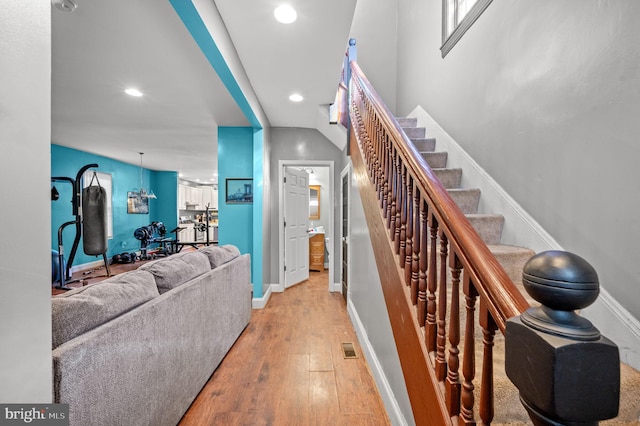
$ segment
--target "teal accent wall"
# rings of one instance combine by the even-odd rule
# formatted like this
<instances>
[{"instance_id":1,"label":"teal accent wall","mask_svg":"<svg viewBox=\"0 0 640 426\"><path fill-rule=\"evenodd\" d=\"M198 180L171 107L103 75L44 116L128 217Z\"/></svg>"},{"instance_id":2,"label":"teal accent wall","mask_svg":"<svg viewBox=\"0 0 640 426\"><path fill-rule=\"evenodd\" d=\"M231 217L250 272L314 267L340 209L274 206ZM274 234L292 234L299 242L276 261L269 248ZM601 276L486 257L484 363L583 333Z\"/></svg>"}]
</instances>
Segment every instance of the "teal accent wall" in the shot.
<instances>
[{"instance_id":1,"label":"teal accent wall","mask_svg":"<svg viewBox=\"0 0 640 426\"><path fill-rule=\"evenodd\" d=\"M152 220L162 222L165 224L167 231L167 236L172 238L176 235L169 233L178 226L178 173L174 171L151 171L150 186L159 198L155 200L151 200L154 207L150 213ZM162 194L161 198L158 194Z\"/></svg>"},{"instance_id":2,"label":"teal accent wall","mask_svg":"<svg viewBox=\"0 0 640 426\"><path fill-rule=\"evenodd\" d=\"M192 2L188 0L169 0L174 9L200 48L247 119L252 127L258 128L262 127L225 60L223 56L204 23Z\"/></svg>"},{"instance_id":3,"label":"teal accent wall","mask_svg":"<svg viewBox=\"0 0 640 426\"><path fill-rule=\"evenodd\" d=\"M177 198L178 178L176 172L157 172L142 168L144 182L148 182L158 198L150 200L149 214L127 214L127 193L140 185L140 167L105 157L57 145L51 144L51 176L76 178L78 171L87 164L96 163L99 167L95 170L112 175L113 238L108 241L108 258L118 253L138 251L141 243L133 237L134 230L155 221L162 221L169 231L177 227ZM67 182L53 182L60 195L59 199L51 202L51 249L58 250L58 229L63 223L74 220L72 208L72 185ZM63 230L63 239L65 258L69 258L75 236L75 225L70 225ZM72 266L101 260L101 256L90 256L83 254L81 240Z\"/></svg>"},{"instance_id":4,"label":"teal accent wall","mask_svg":"<svg viewBox=\"0 0 640 426\"><path fill-rule=\"evenodd\" d=\"M264 129L253 129L253 166L254 188L254 202L252 215L253 243L252 261L254 290L254 297L262 297L263 293L263 226L263 206L264 184Z\"/></svg>"},{"instance_id":5,"label":"teal accent wall","mask_svg":"<svg viewBox=\"0 0 640 426\"><path fill-rule=\"evenodd\" d=\"M261 124L244 94L211 34L207 28L192 1L186 0L169 0L172 6L245 116L252 127L219 127L218 143L219 203L219 244L234 244L244 253L252 253L252 282L254 286L254 297L262 297L263 293L263 196L264 182L263 178L264 144L264 135ZM254 205L227 205L224 199L226 177L252 177L254 181Z\"/></svg>"},{"instance_id":6,"label":"teal accent wall","mask_svg":"<svg viewBox=\"0 0 640 426\"><path fill-rule=\"evenodd\" d=\"M219 245L230 244L235 245L243 253L251 253L253 262L253 216L254 204L226 204L226 182L228 178L253 178L253 129L249 127L218 127L218 161L219 203L218 211L219 223ZM255 277L252 264L252 283ZM254 182L254 200L255 196L255 180ZM254 288L254 296L258 290Z\"/></svg>"}]
</instances>

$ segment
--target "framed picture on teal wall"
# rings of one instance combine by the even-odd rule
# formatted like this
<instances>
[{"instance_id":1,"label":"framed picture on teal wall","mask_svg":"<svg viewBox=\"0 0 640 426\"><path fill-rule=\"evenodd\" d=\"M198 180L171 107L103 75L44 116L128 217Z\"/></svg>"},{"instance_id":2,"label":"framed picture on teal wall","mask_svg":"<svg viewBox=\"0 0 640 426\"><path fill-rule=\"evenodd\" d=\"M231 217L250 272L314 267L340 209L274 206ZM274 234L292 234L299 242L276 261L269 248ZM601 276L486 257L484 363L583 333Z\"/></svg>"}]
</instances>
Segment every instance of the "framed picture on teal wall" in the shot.
<instances>
[{"instance_id":1,"label":"framed picture on teal wall","mask_svg":"<svg viewBox=\"0 0 640 426\"><path fill-rule=\"evenodd\" d=\"M253 179L249 178L226 178L226 195L225 199L227 204L249 204L253 203Z\"/></svg>"},{"instance_id":2,"label":"framed picture on teal wall","mask_svg":"<svg viewBox=\"0 0 640 426\"><path fill-rule=\"evenodd\" d=\"M139 192L127 192L127 213L132 214L149 214L149 204L148 197L142 197Z\"/></svg>"}]
</instances>

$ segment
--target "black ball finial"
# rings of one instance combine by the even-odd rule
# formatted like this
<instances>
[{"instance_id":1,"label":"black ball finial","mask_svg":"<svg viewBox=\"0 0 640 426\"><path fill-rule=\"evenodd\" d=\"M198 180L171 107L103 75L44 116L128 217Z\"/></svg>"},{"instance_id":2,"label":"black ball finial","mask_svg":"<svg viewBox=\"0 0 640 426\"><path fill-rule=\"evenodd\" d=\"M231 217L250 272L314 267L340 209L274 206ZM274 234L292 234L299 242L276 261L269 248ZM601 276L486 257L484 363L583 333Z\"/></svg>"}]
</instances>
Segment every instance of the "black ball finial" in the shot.
<instances>
[{"instance_id":1,"label":"black ball finial","mask_svg":"<svg viewBox=\"0 0 640 426\"><path fill-rule=\"evenodd\" d=\"M541 307L528 309L522 316L522 320L530 326L545 332L558 335L569 336L581 340L591 340L599 338L600 334L589 321L577 315L574 310L582 309L592 304L597 298L599 294L599 281L595 269L585 260L579 256L569 252L561 251L545 251L533 256L525 265L523 269L523 284L528 294L543 305Z\"/></svg>"},{"instance_id":2,"label":"black ball finial","mask_svg":"<svg viewBox=\"0 0 640 426\"><path fill-rule=\"evenodd\" d=\"M525 265L523 271L523 284L528 293L536 300L545 306L555 310L570 311L584 308L590 305L597 299L599 292L599 283L598 276L595 270L586 260L575 254L563 251L546 251L533 256Z\"/></svg>"}]
</instances>

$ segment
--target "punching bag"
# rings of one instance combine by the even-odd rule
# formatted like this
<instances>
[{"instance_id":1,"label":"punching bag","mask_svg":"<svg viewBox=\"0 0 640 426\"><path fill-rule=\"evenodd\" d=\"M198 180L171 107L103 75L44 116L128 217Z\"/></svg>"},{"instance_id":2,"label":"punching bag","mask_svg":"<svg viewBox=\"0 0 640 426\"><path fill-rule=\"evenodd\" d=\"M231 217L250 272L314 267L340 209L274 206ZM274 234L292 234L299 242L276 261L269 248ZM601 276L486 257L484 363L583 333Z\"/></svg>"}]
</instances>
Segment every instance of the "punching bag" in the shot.
<instances>
[{"instance_id":1,"label":"punching bag","mask_svg":"<svg viewBox=\"0 0 640 426\"><path fill-rule=\"evenodd\" d=\"M88 255L97 255L106 253L108 247L107 234L107 209L106 190L100 185L94 172L90 185L82 190L82 225L83 247L84 253ZM99 185L94 186L93 184L94 178Z\"/></svg>"}]
</instances>

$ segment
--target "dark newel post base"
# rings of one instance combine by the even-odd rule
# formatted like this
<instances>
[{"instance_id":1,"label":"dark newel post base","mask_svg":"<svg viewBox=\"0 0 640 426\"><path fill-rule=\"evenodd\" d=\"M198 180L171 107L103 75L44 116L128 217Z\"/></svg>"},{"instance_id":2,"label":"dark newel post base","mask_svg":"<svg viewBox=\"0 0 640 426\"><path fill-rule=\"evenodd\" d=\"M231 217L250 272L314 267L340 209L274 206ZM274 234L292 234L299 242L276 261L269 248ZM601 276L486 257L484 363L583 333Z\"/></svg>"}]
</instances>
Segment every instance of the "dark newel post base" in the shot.
<instances>
[{"instance_id":1,"label":"dark newel post base","mask_svg":"<svg viewBox=\"0 0 640 426\"><path fill-rule=\"evenodd\" d=\"M620 360L617 346L601 334L588 320L577 315L574 311L591 305L597 298L599 291L599 284L596 272L583 258L567 252L551 251L533 256L525 266L523 272L523 283L526 291L543 306L530 308L520 316L508 319L505 334L505 367L507 375L520 392L520 398L535 426L584 426L597 425L599 421L616 417L618 413L620 385Z\"/></svg>"},{"instance_id":2,"label":"dark newel post base","mask_svg":"<svg viewBox=\"0 0 640 426\"><path fill-rule=\"evenodd\" d=\"M537 411L521 397L520 400L527 412L534 426L596 426L600 423L598 421L582 422L565 422L561 423L557 421L551 419L547 417L543 414Z\"/></svg>"}]
</instances>

